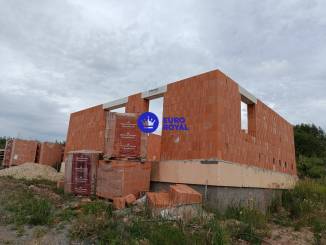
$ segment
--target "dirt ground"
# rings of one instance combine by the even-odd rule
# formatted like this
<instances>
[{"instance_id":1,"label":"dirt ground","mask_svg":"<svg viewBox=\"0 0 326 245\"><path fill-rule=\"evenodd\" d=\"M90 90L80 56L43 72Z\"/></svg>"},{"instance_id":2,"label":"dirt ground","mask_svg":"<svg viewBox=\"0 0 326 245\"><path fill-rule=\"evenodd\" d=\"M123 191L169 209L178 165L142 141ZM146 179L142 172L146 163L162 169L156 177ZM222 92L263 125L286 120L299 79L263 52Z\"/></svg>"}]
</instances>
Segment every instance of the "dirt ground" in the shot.
<instances>
[{"instance_id":1,"label":"dirt ground","mask_svg":"<svg viewBox=\"0 0 326 245\"><path fill-rule=\"evenodd\" d=\"M54 222L54 224L48 225L25 225L19 226L2 222L0 216L0 244L49 244L53 245L66 244L83 244L83 242L77 242L71 241L69 230L71 225L71 221L67 222ZM68 206L73 207L77 207L82 202L83 198L75 198L66 199L55 191L52 186L45 184L36 184L23 181L11 180L4 178L0 178L0 215L6 215L1 203L6 199L8 194L11 193L18 192L25 188L35 194L48 199L53 203L58 210L63 209ZM268 224L270 231L269 235L263 240L262 244L284 244L288 245L293 244L297 245L310 244L314 244L314 234L309 229L303 228L297 231L289 227L283 227L273 224ZM234 244L249 244L248 242L239 240Z\"/></svg>"}]
</instances>

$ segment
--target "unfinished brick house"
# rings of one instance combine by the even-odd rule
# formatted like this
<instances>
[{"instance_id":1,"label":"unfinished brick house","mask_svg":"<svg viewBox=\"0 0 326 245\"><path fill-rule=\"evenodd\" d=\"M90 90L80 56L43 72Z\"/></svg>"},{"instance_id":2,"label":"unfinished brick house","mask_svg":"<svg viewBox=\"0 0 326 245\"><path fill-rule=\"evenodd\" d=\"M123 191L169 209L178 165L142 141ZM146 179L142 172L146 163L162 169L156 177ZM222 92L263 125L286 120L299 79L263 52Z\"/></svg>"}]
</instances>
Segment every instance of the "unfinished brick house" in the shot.
<instances>
[{"instance_id":1,"label":"unfinished brick house","mask_svg":"<svg viewBox=\"0 0 326 245\"><path fill-rule=\"evenodd\" d=\"M152 161L151 188L155 190L165 188L170 183L182 183L190 185L202 193L207 203L212 206L224 207L233 202L255 202L258 207L265 209L275 190L292 188L297 180L293 131L292 125L266 105L230 78L218 70L206 73L172 83L165 86L100 105L71 114L66 144L65 153L75 150L95 150L104 152L105 118L108 111L125 106L125 113L140 113L148 111L150 100L163 97L163 117L185 117L189 130L184 131L170 130L162 130L162 136L152 136L148 137L147 159ZM243 130L241 126L241 102L245 104L248 112L247 118L247 129Z\"/></svg>"}]
</instances>

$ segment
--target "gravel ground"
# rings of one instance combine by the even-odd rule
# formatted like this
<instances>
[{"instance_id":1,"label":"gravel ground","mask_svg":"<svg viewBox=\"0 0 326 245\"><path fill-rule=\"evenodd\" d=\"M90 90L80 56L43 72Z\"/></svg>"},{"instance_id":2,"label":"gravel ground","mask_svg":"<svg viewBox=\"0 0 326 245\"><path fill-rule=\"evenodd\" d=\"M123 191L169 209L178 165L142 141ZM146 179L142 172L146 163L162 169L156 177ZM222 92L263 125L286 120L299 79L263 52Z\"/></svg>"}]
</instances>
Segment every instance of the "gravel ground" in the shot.
<instances>
[{"instance_id":1,"label":"gravel ground","mask_svg":"<svg viewBox=\"0 0 326 245\"><path fill-rule=\"evenodd\" d=\"M16 179L25 179L29 180L36 179L43 179L56 182L57 181L63 178L63 174L58 172L53 168L49 166L33 163L25 163L23 164L18 166L12 167L6 169L0 170L0 176L10 176Z\"/></svg>"}]
</instances>

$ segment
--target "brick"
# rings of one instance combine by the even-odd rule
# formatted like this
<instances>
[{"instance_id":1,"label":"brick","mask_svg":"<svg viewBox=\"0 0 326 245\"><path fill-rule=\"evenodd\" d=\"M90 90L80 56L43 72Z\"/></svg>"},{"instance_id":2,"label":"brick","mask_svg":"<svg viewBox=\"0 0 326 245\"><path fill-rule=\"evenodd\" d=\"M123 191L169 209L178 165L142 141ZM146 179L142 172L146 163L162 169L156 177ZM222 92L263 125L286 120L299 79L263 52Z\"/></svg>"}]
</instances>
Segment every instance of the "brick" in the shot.
<instances>
[{"instance_id":1,"label":"brick","mask_svg":"<svg viewBox=\"0 0 326 245\"><path fill-rule=\"evenodd\" d=\"M109 162L101 161L99 163L97 174L97 187L96 192L98 196L109 199L119 196L123 197L129 194L132 194L136 196L141 192L145 192L149 190L150 180L151 164L148 162L142 163L134 161L117 160L113 160Z\"/></svg>"},{"instance_id":2,"label":"brick","mask_svg":"<svg viewBox=\"0 0 326 245\"><path fill-rule=\"evenodd\" d=\"M172 185L171 184L169 193L170 193L171 202L176 205L185 204L193 204L202 203L202 196L201 194L190 187L186 185L182 184L175 184L177 185Z\"/></svg>"},{"instance_id":3,"label":"brick","mask_svg":"<svg viewBox=\"0 0 326 245\"><path fill-rule=\"evenodd\" d=\"M124 197L126 204L130 205L131 204L135 202L136 200L136 196L134 194L130 194Z\"/></svg>"},{"instance_id":4,"label":"brick","mask_svg":"<svg viewBox=\"0 0 326 245\"><path fill-rule=\"evenodd\" d=\"M113 205L115 209L124 209L126 204L125 199L126 198L120 197L114 197L113 200Z\"/></svg>"},{"instance_id":5,"label":"brick","mask_svg":"<svg viewBox=\"0 0 326 245\"><path fill-rule=\"evenodd\" d=\"M154 208L165 208L170 207L174 204L171 201L169 192L148 192L146 193L147 199L147 203L149 207Z\"/></svg>"}]
</instances>

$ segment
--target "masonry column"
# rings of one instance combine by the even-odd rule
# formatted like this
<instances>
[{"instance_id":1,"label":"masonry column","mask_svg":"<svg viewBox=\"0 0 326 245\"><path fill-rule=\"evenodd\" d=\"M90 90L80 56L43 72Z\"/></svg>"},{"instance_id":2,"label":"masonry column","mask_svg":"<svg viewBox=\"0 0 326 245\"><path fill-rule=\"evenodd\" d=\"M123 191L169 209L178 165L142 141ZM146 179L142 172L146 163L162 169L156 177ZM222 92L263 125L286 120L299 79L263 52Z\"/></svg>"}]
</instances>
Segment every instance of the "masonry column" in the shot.
<instances>
[{"instance_id":1,"label":"masonry column","mask_svg":"<svg viewBox=\"0 0 326 245\"><path fill-rule=\"evenodd\" d=\"M128 101L126 105L126 113L141 113L145 112L149 110L149 100L144 99L141 97L141 93L137 93L139 94L132 95L128 97Z\"/></svg>"}]
</instances>

